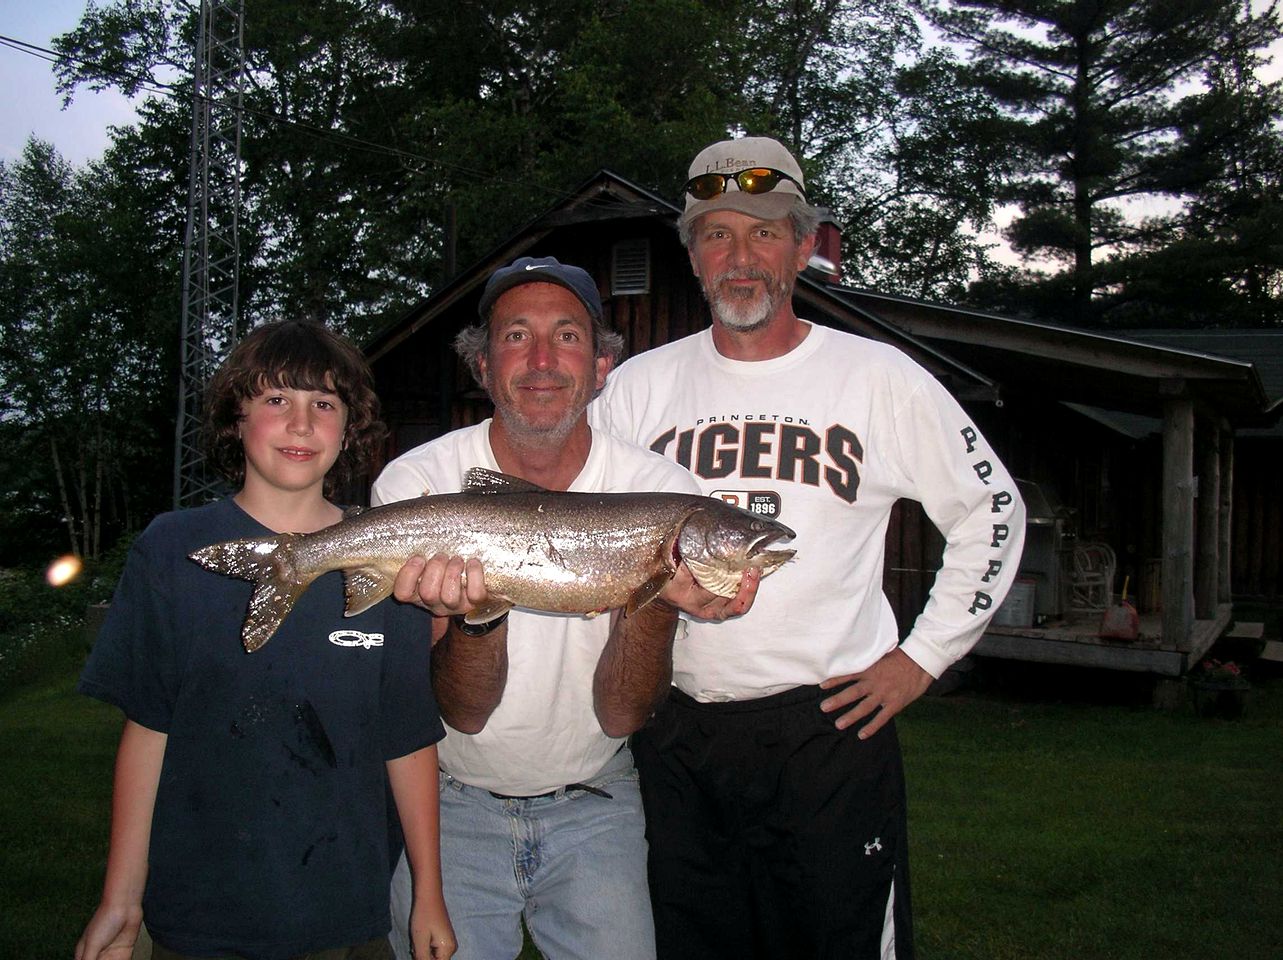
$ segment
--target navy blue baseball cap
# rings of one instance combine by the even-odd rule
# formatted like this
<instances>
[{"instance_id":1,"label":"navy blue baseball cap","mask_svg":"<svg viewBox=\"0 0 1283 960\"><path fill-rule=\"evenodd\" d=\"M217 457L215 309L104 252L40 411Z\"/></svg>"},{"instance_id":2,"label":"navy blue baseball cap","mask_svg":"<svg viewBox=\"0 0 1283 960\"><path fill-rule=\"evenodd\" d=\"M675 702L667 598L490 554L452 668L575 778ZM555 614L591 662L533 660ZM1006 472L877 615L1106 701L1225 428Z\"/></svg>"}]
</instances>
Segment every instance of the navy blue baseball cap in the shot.
<instances>
[{"instance_id":1,"label":"navy blue baseball cap","mask_svg":"<svg viewBox=\"0 0 1283 960\"><path fill-rule=\"evenodd\" d=\"M508 290L527 283L550 283L560 285L574 294L583 303L593 321L601 321L603 313L602 304L595 281L586 271L578 267L561 263L553 257L521 257L509 265L498 269L491 275L483 291L478 308L481 317L485 318L496 300Z\"/></svg>"}]
</instances>

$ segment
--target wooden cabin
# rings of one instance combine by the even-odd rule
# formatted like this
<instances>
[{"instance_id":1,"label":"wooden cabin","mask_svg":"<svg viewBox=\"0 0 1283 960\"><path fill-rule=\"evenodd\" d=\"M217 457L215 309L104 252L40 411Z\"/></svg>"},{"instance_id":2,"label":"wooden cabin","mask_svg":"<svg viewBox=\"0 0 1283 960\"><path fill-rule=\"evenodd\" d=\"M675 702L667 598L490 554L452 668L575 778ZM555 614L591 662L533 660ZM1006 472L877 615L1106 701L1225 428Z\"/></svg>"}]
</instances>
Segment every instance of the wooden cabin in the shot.
<instances>
[{"instance_id":1,"label":"wooden cabin","mask_svg":"<svg viewBox=\"0 0 1283 960\"><path fill-rule=\"evenodd\" d=\"M1149 672L1178 677L1197 661L1232 622L1236 488L1258 490L1263 478L1260 447L1248 446L1250 461L1236 464L1239 432L1274 433L1280 411L1277 393L1271 401L1254 362L1123 337L1063 328L850 289L842 294L998 381L1013 411L1004 416L1009 432L991 436L1012 473L1035 484L1047 494L1073 544L1060 543L1061 612L1029 627L997 625L979 643L976 653ZM1084 545L1107 547L1115 560L1104 598L1075 596L1075 557ZM1100 639L1101 609L1118 599L1125 579L1141 615L1140 636L1132 642ZM1022 570L1039 575L1037 548L1052 535L1033 520L1029 528ZM1240 549L1237 564L1240 572L1254 566ZM1279 597L1277 578L1270 588Z\"/></svg>"},{"instance_id":2,"label":"wooden cabin","mask_svg":"<svg viewBox=\"0 0 1283 960\"><path fill-rule=\"evenodd\" d=\"M1197 661L1231 621L1235 431L1244 427L1269 428L1278 419L1253 363L842 287L836 277L813 267L798 279L794 309L807 319L896 345L937 376L976 420L1020 483L1031 508L1022 582L975 652L991 656L1092 665L1178 677ZM490 404L450 346L457 331L476 320L480 292L492 271L522 255L553 256L586 269L597 278L608 321L623 334L629 355L687 335L709 324L710 316L675 229L677 206L608 171L602 171L377 336L367 347L390 430L388 459L451 429L477 422L490 414ZM926 601L943 540L917 504L901 502L889 530L885 588L905 633ZM1098 636L1103 610L1117 599L1125 579L1141 610L1141 630L1135 640L1106 640ZM837 226L825 223L819 253L839 263Z\"/></svg>"}]
</instances>

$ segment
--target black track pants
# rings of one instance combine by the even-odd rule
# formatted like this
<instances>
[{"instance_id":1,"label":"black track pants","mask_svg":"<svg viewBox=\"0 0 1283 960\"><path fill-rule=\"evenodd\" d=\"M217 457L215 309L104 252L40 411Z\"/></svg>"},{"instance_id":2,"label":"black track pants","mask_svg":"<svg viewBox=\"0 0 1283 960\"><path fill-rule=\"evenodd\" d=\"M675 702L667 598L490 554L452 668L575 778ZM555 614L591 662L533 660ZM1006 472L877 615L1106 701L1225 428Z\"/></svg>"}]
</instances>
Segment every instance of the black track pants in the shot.
<instances>
[{"instance_id":1,"label":"black track pants","mask_svg":"<svg viewBox=\"0 0 1283 960\"><path fill-rule=\"evenodd\" d=\"M734 958L877 960L913 960L903 770L893 723L864 742L851 729L839 732L818 705L828 692L805 686L758 700L705 704L676 691L632 741L646 810L650 884L656 925L659 960ZM894 952L882 951L894 939Z\"/></svg>"}]
</instances>

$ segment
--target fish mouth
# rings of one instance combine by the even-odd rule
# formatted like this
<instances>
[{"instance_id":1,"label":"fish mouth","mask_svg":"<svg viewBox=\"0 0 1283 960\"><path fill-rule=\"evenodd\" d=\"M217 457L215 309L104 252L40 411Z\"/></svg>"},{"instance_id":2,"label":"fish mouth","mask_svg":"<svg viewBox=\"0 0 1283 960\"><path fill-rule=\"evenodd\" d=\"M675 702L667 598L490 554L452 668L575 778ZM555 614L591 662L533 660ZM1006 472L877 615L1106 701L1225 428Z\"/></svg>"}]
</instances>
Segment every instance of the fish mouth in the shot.
<instances>
[{"instance_id":1,"label":"fish mouth","mask_svg":"<svg viewBox=\"0 0 1283 960\"><path fill-rule=\"evenodd\" d=\"M749 565L762 566L764 573L772 571L793 557L797 551L791 549L781 550L766 549L780 540L793 540L796 536L795 532L782 524L775 523L773 527L754 540L747 550L745 555Z\"/></svg>"}]
</instances>

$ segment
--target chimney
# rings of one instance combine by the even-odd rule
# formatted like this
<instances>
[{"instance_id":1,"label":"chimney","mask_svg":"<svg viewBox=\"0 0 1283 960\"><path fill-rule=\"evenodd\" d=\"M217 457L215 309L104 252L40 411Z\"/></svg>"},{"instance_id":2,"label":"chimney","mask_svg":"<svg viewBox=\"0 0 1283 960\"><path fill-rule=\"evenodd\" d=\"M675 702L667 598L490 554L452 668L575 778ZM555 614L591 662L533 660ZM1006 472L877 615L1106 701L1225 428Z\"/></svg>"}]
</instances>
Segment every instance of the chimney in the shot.
<instances>
[{"instance_id":1,"label":"chimney","mask_svg":"<svg viewBox=\"0 0 1283 960\"><path fill-rule=\"evenodd\" d=\"M840 227L827 208L818 208L821 215L817 233L817 246L806 267L822 276L826 281L836 284L841 282L841 232Z\"/></svg>"}]
</instances>

